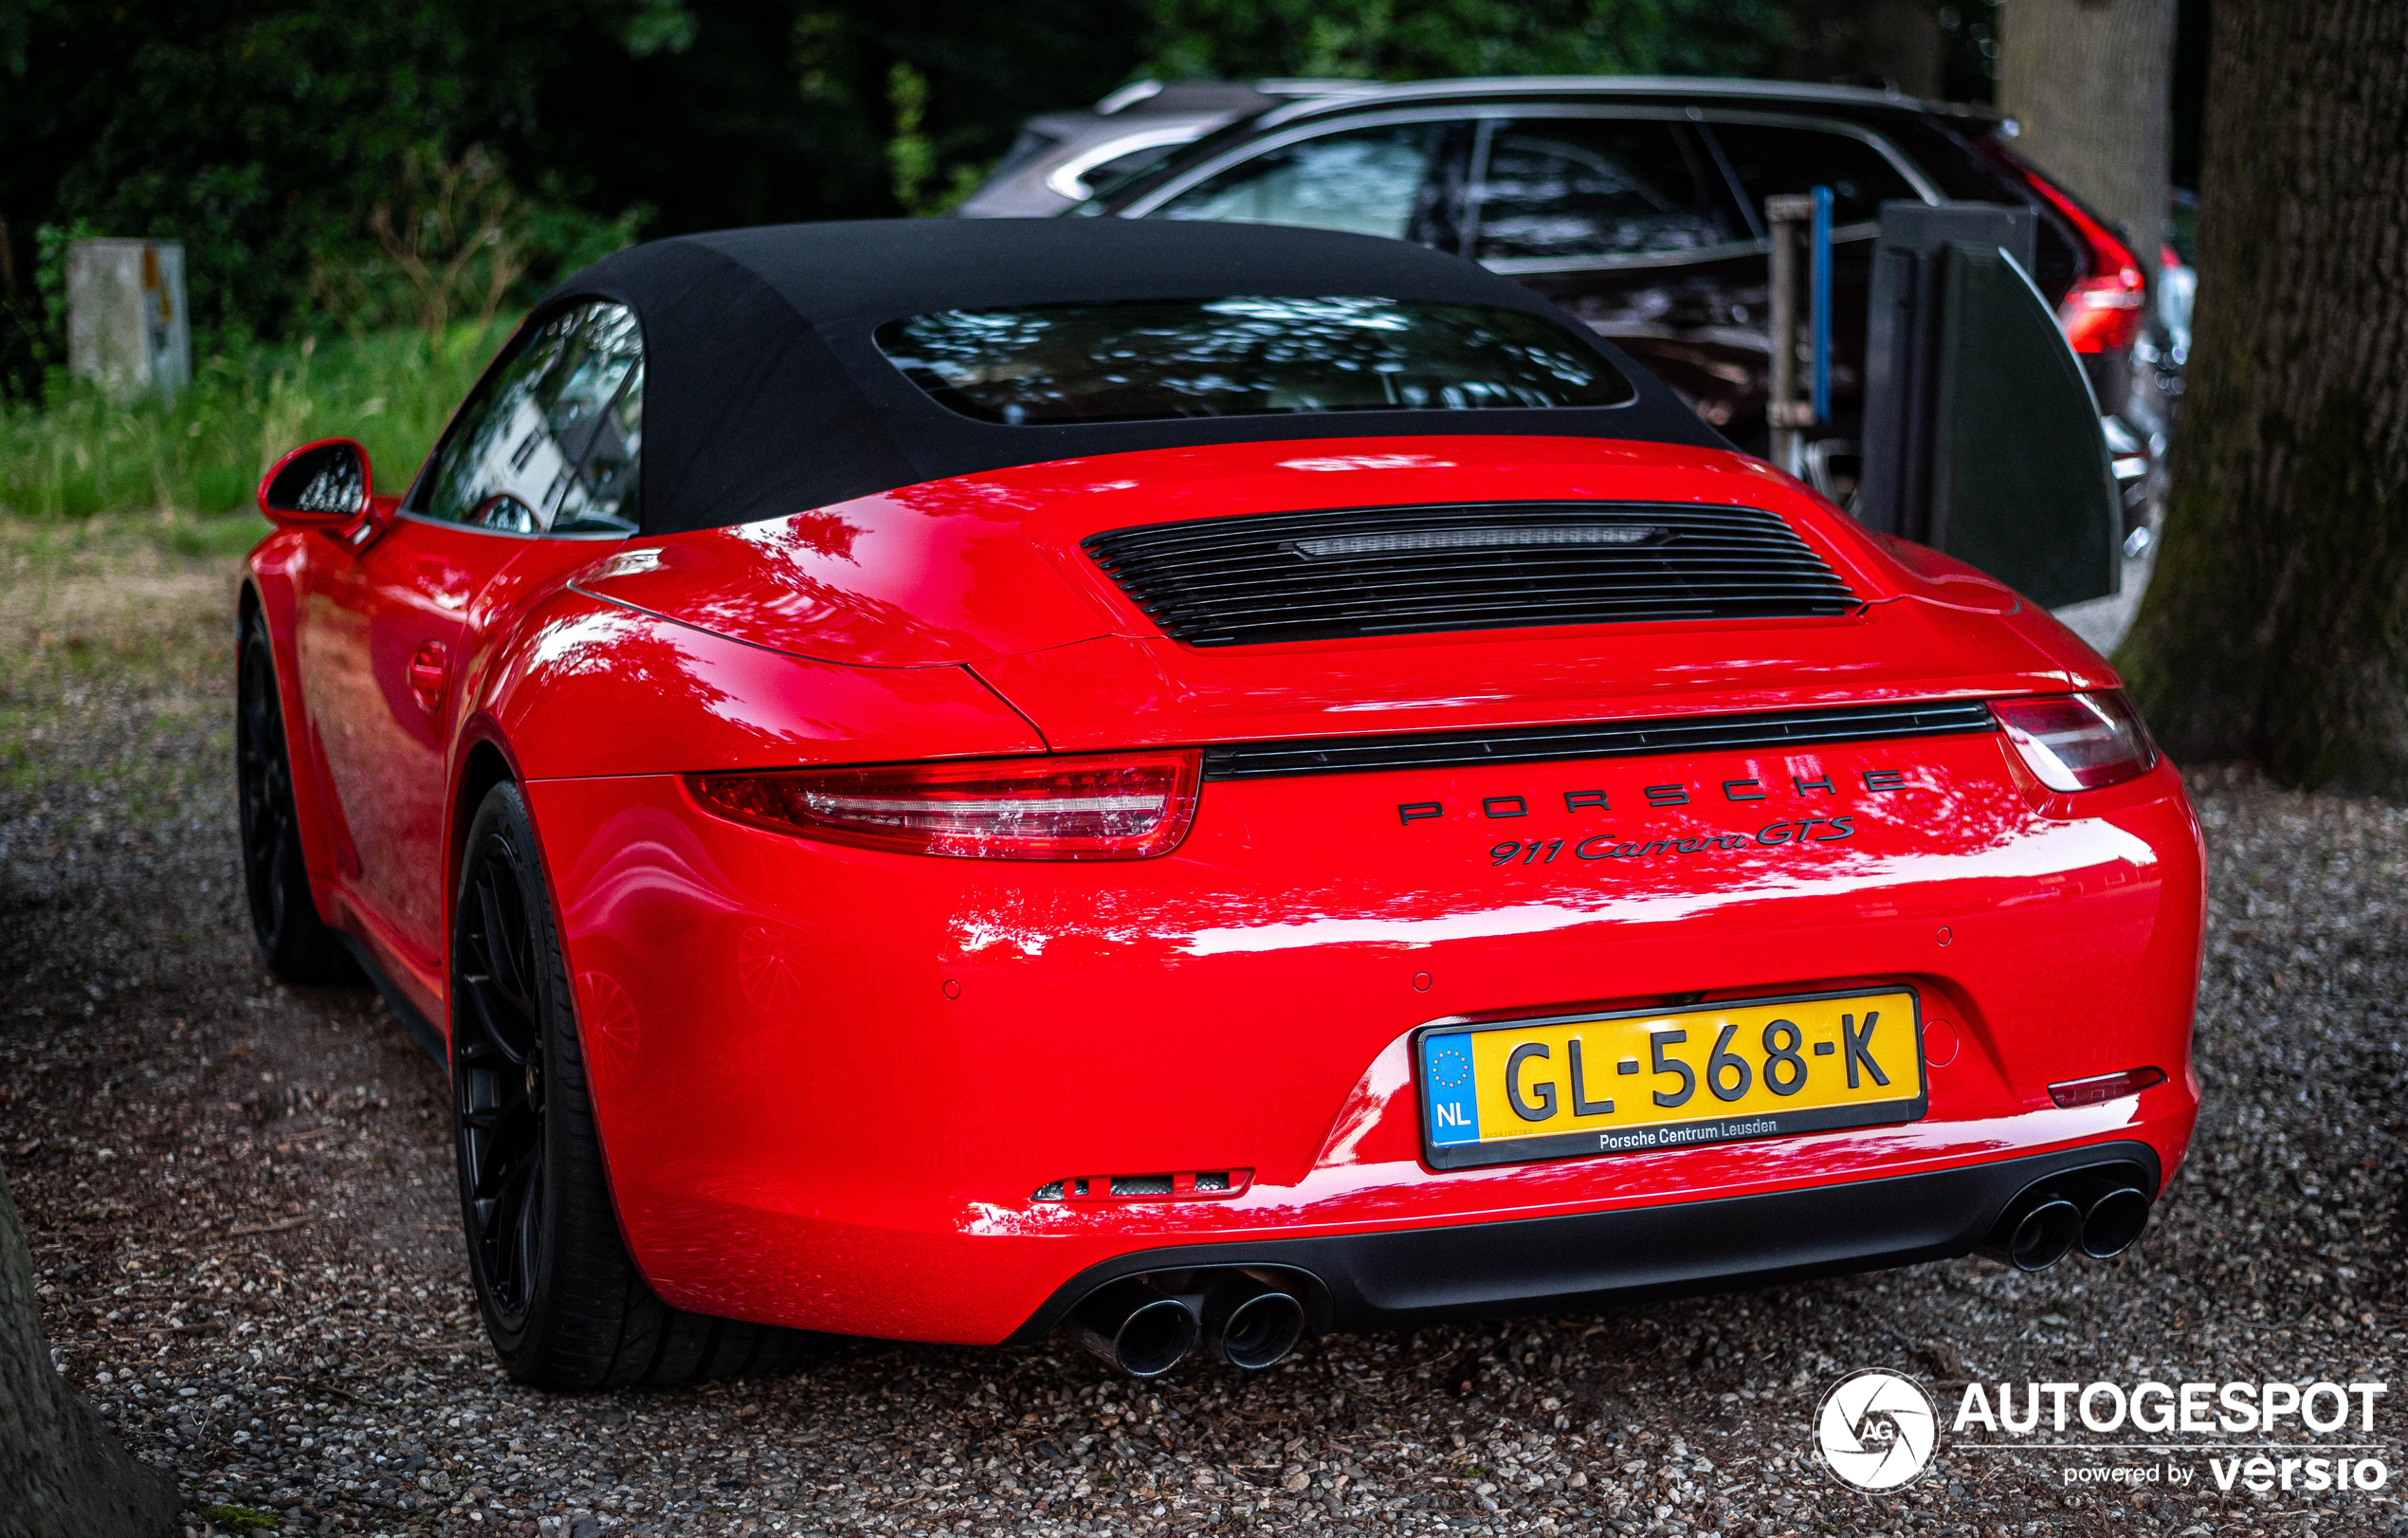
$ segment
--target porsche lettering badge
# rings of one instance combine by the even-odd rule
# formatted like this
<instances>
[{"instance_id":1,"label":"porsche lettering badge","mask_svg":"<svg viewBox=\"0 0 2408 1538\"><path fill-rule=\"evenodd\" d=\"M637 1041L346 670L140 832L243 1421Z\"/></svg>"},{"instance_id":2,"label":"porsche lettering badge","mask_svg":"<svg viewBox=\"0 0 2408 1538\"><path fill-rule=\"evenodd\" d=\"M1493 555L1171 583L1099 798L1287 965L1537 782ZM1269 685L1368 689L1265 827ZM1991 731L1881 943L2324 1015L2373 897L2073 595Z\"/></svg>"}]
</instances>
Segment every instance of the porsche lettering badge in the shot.
<instances>
[{"instance_id":1,"label":"porsche lettering badge","mask_svg":"<svg viewBox=\"0 0 2408 1538\"><path fill-rule=\"evenodd\" d=\"M1783 816L1748 832L1711 832L1669 837L1604 832L1507 839L1486 850L1492 868L1552 864L1560 860L1651 860L1717 853L1752 847L1802 846L1848 839L1857 833L1856 814ZM1779 788L1755 778L1724 780L1711 789L1678 782L1643 785L1636 794L1647 808L1656 810L1712 804L1717 797L1731 804L1780 800L1814 802L1842 796L1842 785L1828 774L1791 777L1791 784ZM1522 794L1498 794L1452 804L1443 800L1399 802L1395 807L1400 826L1441 820L1507 821L1553 812L1550 800ZM1559 792L1564 815L1577 817L1614 811L1613 795L1602 787ZM1906 773L1890 769L1867 769L1853 777L1845 793L1879 795L1909 786Z\"/></svg>"},{"instance_id":2,"label":"porsche lettering badge","mask_svg":"<svg viewBox=\"0 0 2408 1538\"><path fill-rule=\"evenodd\" d=\"M1814 800L1840 796L1840 787L1828 773L1811 778L1793 775L1785 794L1758 778L1728 779L1693 798L1691 785L1678 782L1641 786L1639 796L1648 809L1669 809L1713 802L1716 795L1724 802L1744 803L1773 799ZM1510 794L1480 796L1475 804L1450 805L1443 800L1407 801L1395 806L1401 826L1465 815L1489 821L1513 819L1534 815L1533 798L1525 795ZM1562 811L1571 816L1615 810L1608 790L1594 788L1560 792ZM1857 777L1865 793L1880 795L1910 787L1903 771L1874 769L1861 771ZM1814 823L1842 819L1809 818Z\"/></svg>"}]
</instances>

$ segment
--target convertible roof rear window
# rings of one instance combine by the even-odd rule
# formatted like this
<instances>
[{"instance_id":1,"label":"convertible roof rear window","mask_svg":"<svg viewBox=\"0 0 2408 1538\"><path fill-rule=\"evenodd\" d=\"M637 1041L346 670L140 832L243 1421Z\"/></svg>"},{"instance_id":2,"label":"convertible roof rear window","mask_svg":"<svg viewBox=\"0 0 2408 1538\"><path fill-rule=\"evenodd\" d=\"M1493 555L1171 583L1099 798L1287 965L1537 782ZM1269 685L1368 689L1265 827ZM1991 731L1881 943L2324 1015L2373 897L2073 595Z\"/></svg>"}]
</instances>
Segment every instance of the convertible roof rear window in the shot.
<instances>
[{"instance_id":1,"label":"convertible roof rear window","mask_svg":"<svg viewBox=\"0 0 2408 1538\"><path fill-rule=\"evenodd\" d=\"M1037 424L1375 411L1450 411L1621 406L1635 398L1633 387L1592 346L1542 316L1505 307L1410 302L1376 297L1240 297L943 310L886 322L874 333L878 348L909 378L952 412L987 423Z\"/></svg>"},{"instance_id":2,"label":"convertible roof rear window","mask_svg":"<svg viewBox=\"0 0 2408 1538\"><path fill-rule=\"evenodd\" d=\"M640 515L645 535L734 526L938 480L1087 457L1323 438L1537 435L1730 449L1677 394L1588 328L1523 285L1454 256L1407 243L1295 227L1110 218L830 222L673 237L616 252L556 287L538 315L597 301L629 305L641 327L645 377Z\"/></svg>"}]
</instances>

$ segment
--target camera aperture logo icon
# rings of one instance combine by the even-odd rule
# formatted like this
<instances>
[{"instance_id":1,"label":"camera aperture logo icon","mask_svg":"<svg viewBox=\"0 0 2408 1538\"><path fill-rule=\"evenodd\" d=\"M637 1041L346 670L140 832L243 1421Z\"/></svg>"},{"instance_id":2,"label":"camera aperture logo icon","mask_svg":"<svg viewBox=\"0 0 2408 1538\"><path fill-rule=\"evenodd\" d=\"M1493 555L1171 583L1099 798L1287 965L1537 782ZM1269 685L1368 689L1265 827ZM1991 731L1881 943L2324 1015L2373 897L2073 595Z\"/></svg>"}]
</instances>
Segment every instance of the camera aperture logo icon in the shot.
<instances>
[{"instance_id":1,"label":"camera aperture logo icon","mask_svg":"<svg viewBox=\"0 0 2408 1538\"><path fill-rule=\"evenodd\" d=\"M1816 1420L1816 1438L1826 1462L1840 1478L1861 1490L1889 1490L1916 1478L1928 1464L1935 1447L1938 1419L1930 1399L1914 1380L1888 1371L1868 1368L1844 1378L1823 1400Z\"/></svg>"}]
</instances>

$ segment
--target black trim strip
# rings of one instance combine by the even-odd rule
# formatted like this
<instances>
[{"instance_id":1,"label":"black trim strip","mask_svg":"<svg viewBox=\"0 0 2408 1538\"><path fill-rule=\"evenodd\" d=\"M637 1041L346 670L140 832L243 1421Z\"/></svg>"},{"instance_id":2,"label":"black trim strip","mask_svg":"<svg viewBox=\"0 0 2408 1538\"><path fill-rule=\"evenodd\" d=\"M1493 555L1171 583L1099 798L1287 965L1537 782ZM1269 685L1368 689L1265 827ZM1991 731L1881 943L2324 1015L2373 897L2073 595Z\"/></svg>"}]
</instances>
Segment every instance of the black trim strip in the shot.
<instances>
[{"instance_id":1,"label":"black trim strip","mask_svg":"<svg viewBox=\"0 0 2408 1538\"><path fill-rule=\"evenodd\" d=\"M442 1034L396 987L374 959L368 948L356 937L337 931L337 937L356 961L395 1016L448 1078L449 1065Z\"/></svg>"},{"instance_id":2,"label":"black trim strip","mask_svg":"<svg viewBox=\"0 0 2408 1538\"><path fill-rule=\"evenodd\" d=\"M1900 705L1557 725L1482 732L1240 742L1206 747L1203 773L1206 780L1231 780L1302 775L1545 761L1751 748L1814 745L1996 731L1997 723L1983 700L1960 700Z\"/></svg>"},{"instance_id":3,"label":"black trim strip","mask_svg":"<svg viewBox=\"0 0 2408 1538\"><path fill-rule=\"evenodd\" d=\"M2159 1159L2144 1142L2116 1141L1912 1175L1870 1179L1766 1194L1538 1218L1379 1231L1319 1237L1189 1244L1136 1251L1086 1268L1061 1285L1003 1344L1025 1345L1040 1339L1079 1301L1105 1283L1133 1274L1210 1267L1276 1267L1306 1273L1326 1291L1329 1328L1410 1327L1438 1320L1575 1310L1617 1301L1695 1295L1949 1259L1972 1253L2016 1196L2041 1180L2105 1164L2136 1165L2142 1188L2155 1197L2162 1179Z\"/></svg>"}]
</instances>

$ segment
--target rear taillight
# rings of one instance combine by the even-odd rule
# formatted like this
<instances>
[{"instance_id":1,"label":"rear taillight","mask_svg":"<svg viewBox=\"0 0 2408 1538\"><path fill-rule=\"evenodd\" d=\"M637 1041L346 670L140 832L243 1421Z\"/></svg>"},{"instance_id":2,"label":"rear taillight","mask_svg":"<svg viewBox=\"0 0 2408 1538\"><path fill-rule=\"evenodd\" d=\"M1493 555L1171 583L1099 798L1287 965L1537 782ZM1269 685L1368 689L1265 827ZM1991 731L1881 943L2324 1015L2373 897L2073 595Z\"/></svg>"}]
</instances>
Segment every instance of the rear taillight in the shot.
<instances>
[{"instance_id":1,"label":"rear taillight","mask_svg":"<svg viewBox=\"0 0 2408 1538\"><path fill-rule=\"evenodd\" d=\"M2028 768L2050 789L2067 793L2106 787L2138 777L2155 766L2159 756L2143 725L2122 690L1992 700L1989 706Z\"/></svg>"},{"instance_id":2,"label":"rear taillight","mask_svg":"<svg viewBox=\"0 0 2408 1538\"><path fill-rule=\"evenodd\" d=\"M2081 355L2118 352L2131 347L2145 321L2146 279L2130 248L2064 192L1994 141L1985 141L1979 147L1998 163L2016 175L2074 229L2086 248L2088 273L2074 283L2060 303L2057 319L2074 352Z\"/></svg>"},{"instance_id":3,"label":"rear taillight","mask_svg":"<svg viewBox=\"0 0 2408 1538\"><path fill-rule=\"evenodd\" d=\"M1181 843L1195 815L1201 756L1193 751L1162 752L691 776L688 782L702 806L724 817L775 831L869 849L959 857L1042 861L1142 859L1168 853Z\"/></svg>"},{"instance_id":4,"label":"rear taillight","mask_svg":"<svg viewBox=\"0 0 2408 1538\"><path fill-rule=\"evenodd\" d=\"M2145 291L2138 269L2123 268L2112 278L2087 278L2074 284L2060 307L2058 320L2074 352L2081 354L2107 354L2125 351L2133 344L2144 321Z\"/></svg>"}]
</instances>

